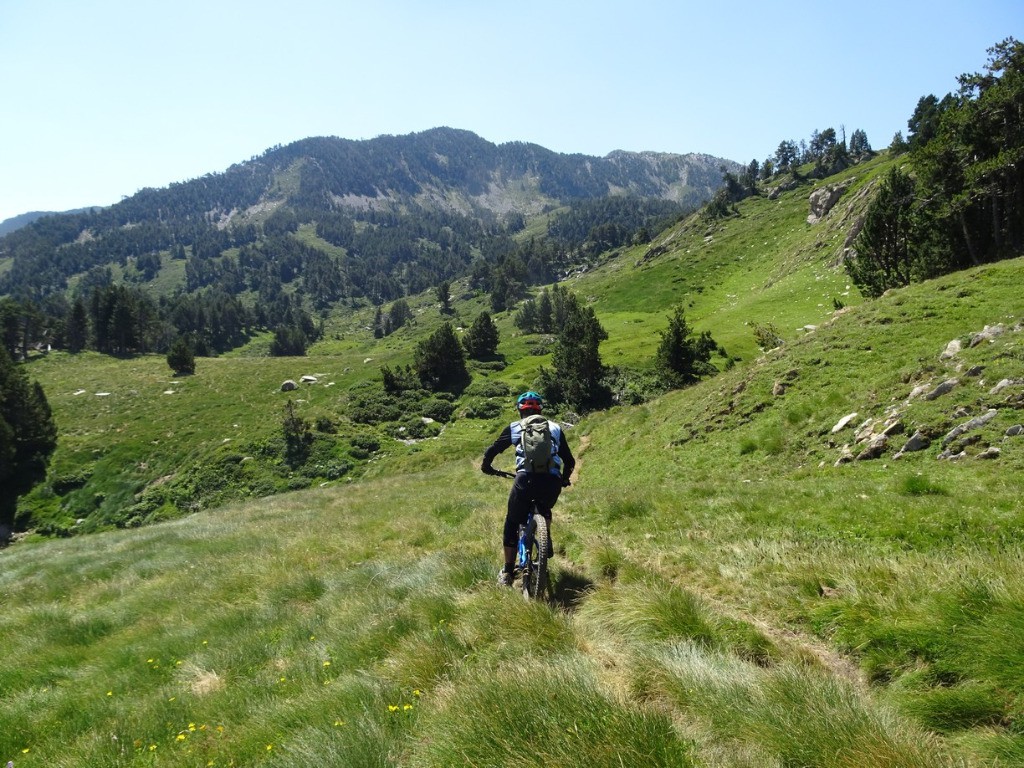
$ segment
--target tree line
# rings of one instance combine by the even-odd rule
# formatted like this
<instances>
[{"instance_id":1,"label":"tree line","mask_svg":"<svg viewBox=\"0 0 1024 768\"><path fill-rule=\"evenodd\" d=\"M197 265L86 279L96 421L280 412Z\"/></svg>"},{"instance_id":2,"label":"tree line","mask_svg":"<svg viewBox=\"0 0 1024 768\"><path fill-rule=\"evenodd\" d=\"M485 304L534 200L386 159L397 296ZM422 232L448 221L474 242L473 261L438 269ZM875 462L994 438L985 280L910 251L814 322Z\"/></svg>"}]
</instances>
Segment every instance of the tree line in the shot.
<instances>
[{"instance_id":1,"label":"tree line","mask_svg":"<svg viewBox=\"0 0 1024 768\"><path fill-rule=\"evenodd\" d=\"M890 170L869 207L855 245L856 255L845 264L851 277L865 295L876 296L889 289L977 265L1021 254L1024 249L1024 45L1011 37L990 48L985 72L960 75L958 90L939 99L932 94L921 98L908 122L908 139L897 132L890 151L905 155L905 161Z\"/></svg>"}]
</instances>

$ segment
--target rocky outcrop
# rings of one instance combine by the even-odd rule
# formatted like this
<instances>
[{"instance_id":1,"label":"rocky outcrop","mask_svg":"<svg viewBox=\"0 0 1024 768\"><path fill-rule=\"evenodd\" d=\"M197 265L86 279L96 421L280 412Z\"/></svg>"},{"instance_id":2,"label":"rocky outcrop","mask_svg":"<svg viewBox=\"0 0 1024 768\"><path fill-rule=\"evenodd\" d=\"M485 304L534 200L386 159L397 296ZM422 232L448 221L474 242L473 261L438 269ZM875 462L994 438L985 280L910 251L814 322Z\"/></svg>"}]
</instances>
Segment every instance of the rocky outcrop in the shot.
<instances>
[{"instance_id":1,"label":"rocky outcrop","mask_svg":"<svg viewBox=\"0 0 1024 768\"><path fill-rule=\"evenodd\" d=\"M810 213L807 218L808 224L815 224L825 217L851 185L853 180L848 180L840 184L832 184L815 190L809 197Z\"/></svg>"}]
</instances>

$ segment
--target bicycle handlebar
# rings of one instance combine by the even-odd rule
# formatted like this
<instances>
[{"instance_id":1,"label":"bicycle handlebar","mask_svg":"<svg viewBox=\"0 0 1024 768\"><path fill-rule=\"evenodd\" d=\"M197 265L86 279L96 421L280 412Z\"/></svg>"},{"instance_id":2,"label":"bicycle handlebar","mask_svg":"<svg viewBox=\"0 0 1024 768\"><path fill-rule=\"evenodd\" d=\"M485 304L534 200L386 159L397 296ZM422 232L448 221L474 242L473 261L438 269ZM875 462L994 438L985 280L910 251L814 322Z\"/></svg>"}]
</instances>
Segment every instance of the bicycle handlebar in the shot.
<instances>
[{"instance_id":1,"label":"bicycle handlebar","mask_svg":"<svg viewBox=\"0 0 1024 768\"><path fill-rule=\"evenodd\" d=\"M493 469L489 474L492 476L496 476L511 479L516 479L516 474L500 470ZM562 481L562 486L567 487L571 485L569 478L564 478Z\"/></svg>"}]
</instances>

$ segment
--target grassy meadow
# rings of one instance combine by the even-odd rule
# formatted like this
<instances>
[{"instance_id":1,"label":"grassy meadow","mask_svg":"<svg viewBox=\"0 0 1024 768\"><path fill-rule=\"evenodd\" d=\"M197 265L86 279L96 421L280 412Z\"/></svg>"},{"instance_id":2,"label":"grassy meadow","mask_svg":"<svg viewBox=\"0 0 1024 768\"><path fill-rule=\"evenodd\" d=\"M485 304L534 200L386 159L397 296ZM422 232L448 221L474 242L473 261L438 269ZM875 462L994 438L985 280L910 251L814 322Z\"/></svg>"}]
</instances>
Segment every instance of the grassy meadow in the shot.
<instances>
[{"instance_id":1,"label":"grassy meadow","mask_svg":"<svg viewBox=\"0 0 1024 768\"><path fill-rule=\"evenodd\" d=\"M1024 419L1024 259L1002 262L862 301L836 265L844 220L886 160L848 172L855 180L838 208L817 226L806 225L808 187L740 204L738 217L712 225L693 220L666 234L659 254L640 247L616 254L569 285L592 304L610 334L602 349L607 364L642 365L654 350L672 304L683 303L694 327L711 331L735 362L715 378L642 404L588 415L567 432L580 470L554 512L554 601L536 605L494 585L508 482L478 473L479 457L505 419L457 418L434 440L390 442L337 482L286 492L262 485L267 470L253 470L251 498L212 500L186 516L119 531L84 521L95 533L54 540L32 535L0 553L0 761L25 766L496 766L907 767L1024 765L1024 437L1005 434ZM443 320L426 296L413 303L417 323L376 344L357 315L342 316L306 359L275 359L240 354L198 362L196 376L172 380L162 357L130 360L52 355L28 366L45 387L62 433L53 473L89 475L78 491L130 504L153 483L184 472L210 484L242 455L280 430L281 380L316 373L317 383L292 394L304 415L331 414L343 424L347 393L379 365L407 363L414 340ZM507 369L478 376L521 388L546 361L499 315ZM881 458L837 463L858 430L892 433ZM760 355L749 324L772 322L787 343ZM481 297L456 293L458 315L467 325L483 306ZM991 419L943 444L954 429L992 410ZM914 432L928 441L921 451L894 456ZM1004 333L971 347L972 334L1000 323ZM926 399L938 384L956 379L948 394ZM939 357L954 338L964 347L948 360ZM945 447L963 456L938 460Z\"/></svg>"}]
</instances>

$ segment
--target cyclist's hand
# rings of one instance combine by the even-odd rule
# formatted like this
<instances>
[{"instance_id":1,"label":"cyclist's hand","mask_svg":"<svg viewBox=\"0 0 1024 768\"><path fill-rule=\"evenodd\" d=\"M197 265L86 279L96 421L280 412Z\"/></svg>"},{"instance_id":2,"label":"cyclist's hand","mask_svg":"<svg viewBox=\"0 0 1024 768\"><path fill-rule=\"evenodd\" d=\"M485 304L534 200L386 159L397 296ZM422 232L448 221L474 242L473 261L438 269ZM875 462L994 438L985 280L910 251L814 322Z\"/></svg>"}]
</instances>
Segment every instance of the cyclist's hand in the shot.
<instances>
[{"instance_id":1,"label":"cyclist's hand","mask_svg":"<svg viewBox=\"0 0 1024 768\"><path fill-rule=\"evenodd\" d=\"M571 486L571 480L568 478L563 478L562 481L562 487L565 488Z\"/></svg>"}]
</instances>

